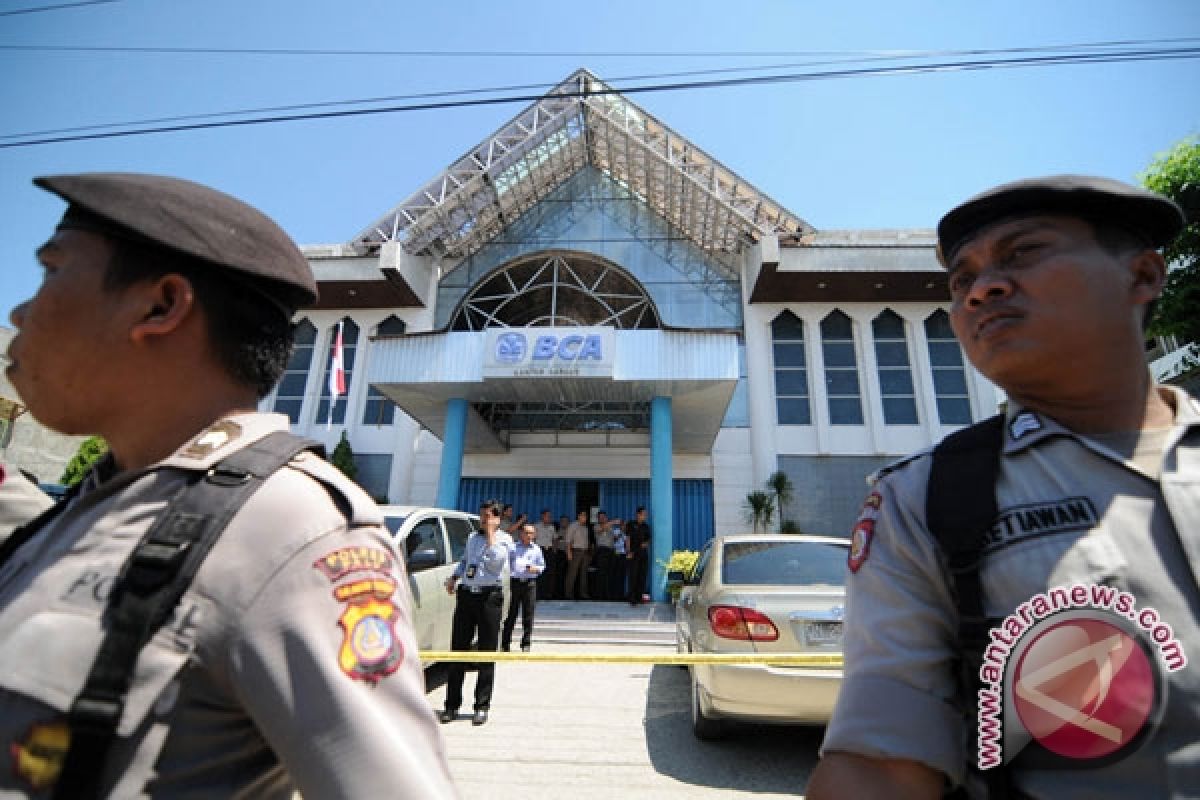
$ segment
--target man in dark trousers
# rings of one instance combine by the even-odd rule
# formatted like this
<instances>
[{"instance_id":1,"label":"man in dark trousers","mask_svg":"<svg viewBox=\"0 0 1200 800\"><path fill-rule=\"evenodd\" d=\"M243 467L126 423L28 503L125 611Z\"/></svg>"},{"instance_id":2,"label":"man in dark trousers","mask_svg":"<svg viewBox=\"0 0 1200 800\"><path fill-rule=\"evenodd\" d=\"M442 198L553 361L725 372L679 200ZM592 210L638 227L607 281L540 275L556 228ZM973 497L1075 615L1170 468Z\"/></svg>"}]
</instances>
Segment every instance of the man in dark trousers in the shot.
<instances>
[{"instance_id":1,"label":"man in dark trousers","mask_svg":"<svg viewBox=\"0 0 1200 800\"><path fill-rule=\"evenodd\" d=\"M543 552L534 540L537 531L533 524L525 523L519 533L519 540L509 555L511 595L508 613L504 623L501 646L504 651L509 652L518 612L522 620L521 651L530 651L537 595L538 576L546 569Z\"/></svg>"},{"instance_id":2,"label":"man in dark trousers","mask_svg":"<svg viewBox=\"0 0 1200 800\"><path fill-rule=\"evenodd\" d=\"M635 606L642 603L646 587L650 554L651 534L651 527L646 521L646 510L644 506L639 506L636 511L636 519L626 525L626 533L628 541L628 552L626 558L630 561L629 580L629 603Z\"/></svg>"}]
</instances>

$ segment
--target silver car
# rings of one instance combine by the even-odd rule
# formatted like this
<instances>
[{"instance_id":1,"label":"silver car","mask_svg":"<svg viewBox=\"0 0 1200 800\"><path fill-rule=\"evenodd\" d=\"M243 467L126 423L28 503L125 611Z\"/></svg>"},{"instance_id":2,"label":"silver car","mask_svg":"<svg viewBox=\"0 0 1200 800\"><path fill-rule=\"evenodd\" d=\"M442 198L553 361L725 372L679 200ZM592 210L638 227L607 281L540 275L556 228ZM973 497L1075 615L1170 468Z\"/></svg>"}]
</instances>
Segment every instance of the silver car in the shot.
<instances>
[{"instance_id":1,"label":"silver car","mask_svg":"<svg viewBox=\"0 0 1200 800\"><path fill-rule=\"evenodd\" d=\"M413 606L413 623L419 650L449 651L455 598L446 592L444 584L465 550L467 538L481 526L477 515L459 511L427 507L386 505L381 507L386 525L396 539L396 547L405 560Z\"/></svg>"},{"instance_id":2,"label":"silver car","mask_svg":"<svg viewBox=\"0 0 1200 800\"><path fill-rule=\"evenodd\" d=\"M676 614L677 649L683 653L734 653L841 654L846 568L849 542L839 538L772 534L738 534L715 537L705 547L681 591ZM726 721L735 719L762 723L825 724L829 719L841 684L842 670L794 666L699 664L691 666L691 711L694 735L705 740L720 738L727 730Z\"/></svg>"}]
</instances>

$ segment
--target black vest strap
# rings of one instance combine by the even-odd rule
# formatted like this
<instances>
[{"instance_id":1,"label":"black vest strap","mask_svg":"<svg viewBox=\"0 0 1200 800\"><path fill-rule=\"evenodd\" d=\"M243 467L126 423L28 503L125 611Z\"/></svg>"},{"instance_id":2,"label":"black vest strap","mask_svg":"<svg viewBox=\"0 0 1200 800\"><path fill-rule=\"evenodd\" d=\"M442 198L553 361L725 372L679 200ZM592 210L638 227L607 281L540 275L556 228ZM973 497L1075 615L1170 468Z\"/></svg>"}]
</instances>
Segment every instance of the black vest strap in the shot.
<instances>
[{"instance_id":1,"label":"black vest strap","mask_svg":"<svg viewBox=\"0 0 1200 800\"><path fill-rule=\"evenodd\" d=\"M926 522L945 557L958 617L958 662L956 666L960 697L969 732L975 732L976 699L982 686L978 675L987 643L990 624L984 609L980 572L981 559L988 531L998 515L995 487L999 472L1000 454L1003 447L1004 416L998 415L948 436L934 449L926 499ZM990 800L1000 800L1011 795L1010 775L1005 765L982 772ZM975 770L978 754L973 752L969 768Z\"/></svg>"},{"instance_id":2,"label":"black vest strap","mask_svg":"<svg viewBox=\"0 0 1200 800\"><path fill-rule=\"evenodd\" d=\"M10 535L0 546L0 568L2 568L23 544L29 540L61 513L69 501L79 493L82 481L71 486L64 495L53 505L25 524L14 529Z\"/></svg>"},{"instance_id":3,"label":"black vest strap","mask_svg":"<svg viewBox=\"0 0 1200 800\"><path fill-rule=\"evenodd\" d=\"M124 565L108 601L107 631L84 687L69 711L70 745L54 794L55 799L99 797L106 758L114 740L139 653L158 628L166 622L231 518L270 475L303 450L314 449L323 454L320 444L277 431L233 454L204 473L199 473L173 498L164 513L147 532Z\"/></svg>"}]
</instances>

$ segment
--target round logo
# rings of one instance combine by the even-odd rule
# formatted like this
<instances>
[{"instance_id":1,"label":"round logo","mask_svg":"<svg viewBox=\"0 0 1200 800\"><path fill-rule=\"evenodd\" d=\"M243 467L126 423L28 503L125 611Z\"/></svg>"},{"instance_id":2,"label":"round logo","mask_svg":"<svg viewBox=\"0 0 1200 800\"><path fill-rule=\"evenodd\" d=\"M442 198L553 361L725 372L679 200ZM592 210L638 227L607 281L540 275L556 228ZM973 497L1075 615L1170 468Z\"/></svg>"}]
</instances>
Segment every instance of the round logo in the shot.
<instances>
[{"instance_id":1,"label":"round logo","mask_svg":"<svg viewBox=\"0 0 1200 800\"><path fill-rule=\"evenodd\" d=\"M495 349L495 357L498 362L509 364L519 363L524 360L527 350L527 339L522 333L504 333L497 338Z\"/></svg>"},{"instance_id":2,"label":"round logo","mask_svg":"<svg viewBox=\"0 0 1200 800\"><path fill-rule=\"evenodd\" d=\"M1067 758L1085 760L1114 756L1136 740L1151 720L1160 702L1160 691L1152 658L1138 638L1109 620L1089 616L1072 615L1036 629L1012 671L1009 684L1012 702L1022 725L1037 742L1051 752Z\"/></svg>"},{"instance_id":3,"label":"round logo","mask_svg":"<svg viewBox=\"0 0 1200 800\"><path fill-rule=\"evenodd\" d=\"M351 637L351 647L354 655L362 666L369 667L386 662L393 652L394 636L390 624L378 616L370 615L364 617L355 624Z\"/></svg>"}]
</instances>

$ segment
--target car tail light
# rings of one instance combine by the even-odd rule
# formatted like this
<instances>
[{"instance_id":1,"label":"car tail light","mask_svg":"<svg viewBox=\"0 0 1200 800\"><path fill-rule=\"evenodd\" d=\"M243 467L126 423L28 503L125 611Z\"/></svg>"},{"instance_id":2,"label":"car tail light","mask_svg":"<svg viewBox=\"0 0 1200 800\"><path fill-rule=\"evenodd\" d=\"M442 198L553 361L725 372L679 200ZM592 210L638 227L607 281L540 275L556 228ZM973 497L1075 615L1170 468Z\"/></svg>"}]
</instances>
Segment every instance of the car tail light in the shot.
<instances>
[{"instance_id":1,"label":"car tail light","mask_svg":"<svg viewBox=\"0 0 1200 800\"><path fill-rule=\"evenodd\" d=\"M779 637L779 632L770 619L762 613L752 609L734 606L715 605L709 608L708 615L711 628L716 635L723 638L751 641L776 641Z\"/></svg>"}]
</instances>

